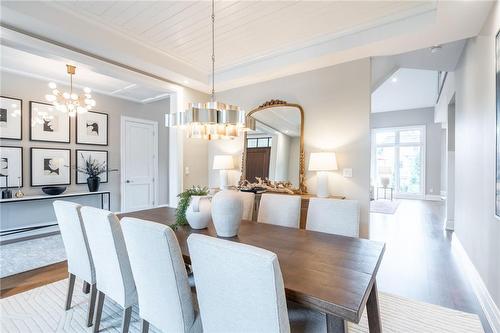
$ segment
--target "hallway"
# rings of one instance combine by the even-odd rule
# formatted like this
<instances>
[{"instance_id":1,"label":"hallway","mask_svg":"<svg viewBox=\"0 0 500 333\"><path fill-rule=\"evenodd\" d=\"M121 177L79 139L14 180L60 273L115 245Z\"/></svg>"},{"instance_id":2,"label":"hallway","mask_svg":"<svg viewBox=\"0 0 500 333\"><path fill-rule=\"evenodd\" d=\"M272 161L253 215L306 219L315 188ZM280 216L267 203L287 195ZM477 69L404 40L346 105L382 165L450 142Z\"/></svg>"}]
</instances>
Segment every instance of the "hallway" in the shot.
<instances>
[{"instance_id":1,"label":"hallway","mask_svg":"<svg viewBox=\"0 0 500 333\"><path fill-rule=\"evenodd\" d=\"M486 333L491 331L467 278L460 268L461 262L454 244L454 233L443 230L444 203L435 201L407 200L402 200L395 214L370 213L370 239L386 242L386 252L378 276L378 282L379 290L408 298L462 311L479 314Z\"/></svg>"}]
</instances>

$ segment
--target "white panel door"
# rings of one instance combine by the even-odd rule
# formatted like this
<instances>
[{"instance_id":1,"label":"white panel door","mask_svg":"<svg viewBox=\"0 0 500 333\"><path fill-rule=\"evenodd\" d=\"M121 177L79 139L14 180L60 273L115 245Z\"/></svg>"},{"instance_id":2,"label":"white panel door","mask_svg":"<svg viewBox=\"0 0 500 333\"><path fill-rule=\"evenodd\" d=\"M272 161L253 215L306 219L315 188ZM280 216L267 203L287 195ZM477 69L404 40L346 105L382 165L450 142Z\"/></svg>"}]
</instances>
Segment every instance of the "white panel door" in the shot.
<instances>
[{"instance_id":1,"label":"white panel door","mask_svg":"<svg viewBox=\"0 0 500 333\"><path fill-rule=\"evenodd\" d=\"M150 208L156 205L157 154L157 123L144 120L122 117L122 150L121 164L122 174L121 178L122 182L122 201L122 211L132 211Z\"/></svg>"}]
</instances>

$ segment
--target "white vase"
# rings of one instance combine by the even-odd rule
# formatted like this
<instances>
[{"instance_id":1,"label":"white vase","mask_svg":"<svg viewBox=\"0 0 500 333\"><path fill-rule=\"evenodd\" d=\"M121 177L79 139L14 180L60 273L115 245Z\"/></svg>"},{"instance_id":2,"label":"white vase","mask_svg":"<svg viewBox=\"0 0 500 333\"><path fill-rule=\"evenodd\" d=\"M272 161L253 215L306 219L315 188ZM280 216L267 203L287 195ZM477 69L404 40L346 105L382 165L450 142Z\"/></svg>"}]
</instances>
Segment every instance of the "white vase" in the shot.
<instances>
[{"instance_id":1,"label":"white vase","mask_svg":"<svg viewBox=\"0 0 500 333\"><path fill-rule=\"evenodd\" d=\"M224 190L217 193L212 200L212 219L218 236L225 237L232 237L237 236L243 213L243 203L238 191Z\"/></svg>"},{"instance_id":2,"label":"white vase","mask_svg":"<svg viewBox=\"0 0 500 333\"><path fill-rule=\"evenodd\" d=\"M210 196L191 196L191 200L189 205L186 211L186 218L190 226L194 229L203 229L207 227L211 219L211 207Z\"/></svg>"}]
</instances>

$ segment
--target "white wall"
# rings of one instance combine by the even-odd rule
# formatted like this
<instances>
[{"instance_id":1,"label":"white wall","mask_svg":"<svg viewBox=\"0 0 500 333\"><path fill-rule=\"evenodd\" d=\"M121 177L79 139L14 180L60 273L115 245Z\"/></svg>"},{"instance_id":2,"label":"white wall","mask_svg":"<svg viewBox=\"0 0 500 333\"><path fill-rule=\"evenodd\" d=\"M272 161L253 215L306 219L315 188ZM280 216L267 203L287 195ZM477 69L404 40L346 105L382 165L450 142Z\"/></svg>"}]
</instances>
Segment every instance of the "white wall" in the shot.
<instances>
[{"instance_id":1,"label":"white wall","mask_svg":"<svg viewBox=\"0 0 500 333\"><path fill-rule=\"evenodd\" d=\"M457 235L488 289L494 301L500 308L500 220L495 217L495 123L496 115L495 104L495 36L500 27L500 7L496 3L489 19L478 37L469 40L455 73L456 93L455 100L456 106L455 169L456 173L455 222L455 230Z\"/></svg>"},{"instance_id":2,"label":"white wall","mask_svg":"<svg viewBox=\"0 0 500 333\"><path fill-rule=\"evenodd\" d=\"M302 105L305 112L305 138L306 169L310 152L325 151L336 151L340 170L331 174L330 190L334 194L344 195L348 198L358 200L361 205L361 235L368 236L370 141L369 116L370 112L371 78L370 58L356 61L286 77L223 92L219 94L218 100L228 103L238 105L248 111L271 99L280 99ZM224 141L209 143L209 166L214 154L223 151L240 156L243 142L233 141ZM309 191L315 194L316 176L314 172L306 172L306 179ZM353 168L353 178L341 177L341 168ZM210 180L216 181L217 174L211 171Z\"/></svg>"},{"instance_id":3,"label":"white wall","mask_svg":"<svg viewBox=\"0 0 500 333\"><path fill-rule=\"evenodd\" d=\"M371 128L378 128L425 125L426 129L426 158L425 181L425 194L439 195L441 186L441 125L434 123L434 108L424 108L398 111L374 113L370 114Z\"/></svg>"}]
</instances>

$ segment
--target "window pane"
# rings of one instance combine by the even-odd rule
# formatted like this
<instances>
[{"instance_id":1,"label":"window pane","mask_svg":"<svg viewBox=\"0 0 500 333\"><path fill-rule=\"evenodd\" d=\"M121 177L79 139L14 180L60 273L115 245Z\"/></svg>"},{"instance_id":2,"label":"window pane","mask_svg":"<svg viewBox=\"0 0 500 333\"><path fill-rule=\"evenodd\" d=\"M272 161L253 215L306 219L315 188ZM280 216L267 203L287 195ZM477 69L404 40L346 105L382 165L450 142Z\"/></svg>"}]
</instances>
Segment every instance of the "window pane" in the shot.
<instances>
[{"instance_id":1,"label":"window pane","mask_svg":"<svg viewBox=\"0 0 500 333\"><path fill-rule=\"evenodd\" d=\"M376 186L384 186L386 183L388 187L392 187L395 181L394 176L395 150L394 147L380 147L376 149Z\"/></svg>"},{"instance_id":2,"label":"window pane","mask_svg":"<svg viewBox=\"0 0 500 333\"><path fill-rule=\"evenodd\" d=\"M270 136L268 143L268 147L272 147L272 139Z\"/></svg>"},{"instance_id":3,"label":"window pane","mask_svg":"<svg viewBox=\"0 0 500 333\"><path fill-rule=\"evenodd\" d=\"M403 193L418 194L423 192L421 186L421 176L422 166L420 146L414 146L412 147L400 147L399 160L399 192Z\"/></svg>"},{"instance_id":4,"label":"window pane","mask_svg":"<svg viewBox=\"0 0 500 333\"><path fill-rule=\"evenodd\" d=\"M404 131L400 131L400 142L403 143L420 143L421 141L421 130L406 130Z\"/></svg>"},{"instance_id":5,"label":"window pane","mask_svg":"<svg viewBox=\"0 0 500 333\"><path fill-rule=\"evenodd\" d=\"M247 142L247 147L249 148L253 148L257 147L257 139L248 139Z\"/></svg>"},{"instance_id":6,"label":"window pane","mask_svg":"<svg viewBox=\"0 0 500 333\"><path fill-rule=\"evenodd\" d=\"M394 144L395 142L395 132L380 132L376 133L376 144Z\"/></svg>"},{"instance_id":7,"label":"window pane","mask_svg":"<svg viewBox=\"0 0 500 333\"><path fill-rule=\"evenodd\" d=\"M268 138L260 138L259 140L258 138L258 142L257 146L260 147L268 147Z\"/></svg>"}]
</instances>

